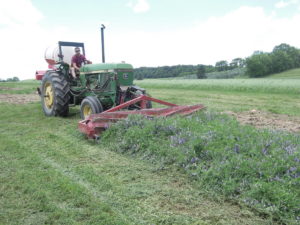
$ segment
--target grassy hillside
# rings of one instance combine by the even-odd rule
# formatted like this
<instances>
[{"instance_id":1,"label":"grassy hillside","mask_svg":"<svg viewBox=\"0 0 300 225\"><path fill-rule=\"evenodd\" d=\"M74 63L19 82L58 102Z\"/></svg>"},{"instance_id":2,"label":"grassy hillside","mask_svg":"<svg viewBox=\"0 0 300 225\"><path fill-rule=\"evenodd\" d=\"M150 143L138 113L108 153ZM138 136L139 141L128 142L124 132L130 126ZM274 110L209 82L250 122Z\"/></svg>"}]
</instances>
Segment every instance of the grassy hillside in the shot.
<instances>
[{"instance_id":1,"label":"grassy hillside","mask_svg":"<svg viewBox=\"0 0 300 225\"><path fill-rule=\"evenodd\" d=\"M286 79L300 79L300 68L295 69L290 70L280 73L271 75L266 78Z\"/></svg>"}]
</instances>

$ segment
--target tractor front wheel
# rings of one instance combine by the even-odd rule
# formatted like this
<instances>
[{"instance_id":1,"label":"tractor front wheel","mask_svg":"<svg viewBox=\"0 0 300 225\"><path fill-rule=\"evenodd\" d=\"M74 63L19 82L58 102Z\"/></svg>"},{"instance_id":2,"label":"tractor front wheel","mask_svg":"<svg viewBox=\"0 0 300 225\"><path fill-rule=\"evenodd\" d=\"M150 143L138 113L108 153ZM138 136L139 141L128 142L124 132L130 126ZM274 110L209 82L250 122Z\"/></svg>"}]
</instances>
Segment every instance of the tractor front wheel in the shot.
<instances>
[{"instance_id":1,"label":"tractor front wheel","mask_svg":"<svg viewBox=\"0 0 300 225\"><path fill-rule=\"evenodd\" d=\"M82 102L81 103L80 110L80 114L82 119L86 119L89 115L94 114L100 113L103 112L103 108L101 103L97 97L93 96L89 96L85 98L84 98Z\"/></svg>"},{"instance_id":2,"label":"tractor front wheel","mask_svg":"<svg viewBox=\"0 0 300 225\"><path fill-rule=\"evenodd\" d=\"M43 110L46 116L67 116L69 111L69 103L70 95L69 90L69 85L65 78L56 72L54 71L50 71L45 74L45 75L42 81L41 96L41 101Z\"/></svg>"}]
</instances>

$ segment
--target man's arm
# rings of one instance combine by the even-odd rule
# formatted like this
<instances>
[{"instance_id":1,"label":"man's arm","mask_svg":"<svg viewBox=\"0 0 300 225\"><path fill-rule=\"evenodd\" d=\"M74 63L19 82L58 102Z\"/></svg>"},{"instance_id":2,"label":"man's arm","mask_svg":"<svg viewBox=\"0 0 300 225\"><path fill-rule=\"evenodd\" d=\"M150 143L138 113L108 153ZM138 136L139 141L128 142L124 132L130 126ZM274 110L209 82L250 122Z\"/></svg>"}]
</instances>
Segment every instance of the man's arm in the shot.
<instances>
[{"instance_id":1,"label":"man's arm","mask_svg":"<svg viewBox=\"0 0 300 225\"><path fill-rule=\"evenodd\" d=\"M92 64L92 63L89 59L88 61L84 55L83 54L84 63L87 64Z\"/></svg>"},{"instance_id":2,"label":"man's arm","mask_svg":"<svg viewBox=\"0 0 300 225\"><path fill-rule=\"evenodd\" d=\"M80 69L76 64L75 56L73 56L71 62L71 66L76 69L79 70Z\"/></svg>"},{"instance_id":3,"label":"man's arm","mask_svg":"<svg viewBox=\"0 0 300 225\"><path fill-rule=\"evenodd\" d=\"M73 62L72 65L75 69L79 70L81 68L77 67L77 66L75 62Z\"/></svg>"}]
</instances>

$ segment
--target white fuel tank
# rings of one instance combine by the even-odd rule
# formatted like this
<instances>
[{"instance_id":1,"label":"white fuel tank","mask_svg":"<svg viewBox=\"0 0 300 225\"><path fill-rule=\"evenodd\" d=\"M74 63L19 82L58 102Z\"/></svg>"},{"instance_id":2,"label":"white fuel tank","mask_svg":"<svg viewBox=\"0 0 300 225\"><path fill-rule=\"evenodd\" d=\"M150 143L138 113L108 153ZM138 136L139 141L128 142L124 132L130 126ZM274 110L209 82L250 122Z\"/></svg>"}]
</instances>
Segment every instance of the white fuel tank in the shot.
<instances>
[{"instance_id":1,"label":"white fuel tank","mask_svg":"<svg viewBox=\"0 0 300 225\"><path fill-rule=\"evenodd\" d=\"M58 44L50 46L45 50L45 59L46 61L49 65L53 65L59 62L59 48ZM71 61L72 57L75 53L74 48L76 47L64 46L62 48L63 61L68 64L71 65Z\"/></svg>"}]
</instances>

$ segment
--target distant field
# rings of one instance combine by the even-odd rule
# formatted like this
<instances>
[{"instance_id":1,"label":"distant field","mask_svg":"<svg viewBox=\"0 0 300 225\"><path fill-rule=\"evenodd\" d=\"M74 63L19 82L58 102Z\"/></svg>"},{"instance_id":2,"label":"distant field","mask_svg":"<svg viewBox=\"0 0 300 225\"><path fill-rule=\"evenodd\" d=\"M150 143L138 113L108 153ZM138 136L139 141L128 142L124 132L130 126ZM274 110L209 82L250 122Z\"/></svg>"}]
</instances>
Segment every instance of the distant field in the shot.
<instances>
[{"instance_id":1,"label":"distant field","mask_svg":"<svg viewBox=\"0 0 300 225\"><path fill-rule=\"evenodd\" d=\"M238 112L256 109L279 114L294 115L300 116L300 79L243 79L189 80L175 80L154 79L150 80L144 80L134 82L138 85L146 89L153 96L164 99L168 101L180 104L190 104L201 103L205 104L208 108L221 111L228 110Z\"/></svg>"},{"instance_id":2,"label":"distant field","mask_svg":"<svg viewBox=\"0 0 300 225\"><path fill-rule=\"evenodd\" d=\"M279 80L267 79L207 79L199 80L201 79L189 80L177 80L155 79L147 79L140 81L136 81L136 83L142 86L151 88L172 89L195 90L217 91L221 92L222 91L255 93L290 94L300 94L300 79L298 80L283 79Z\"/></svg>"},{"instance_id":3,"label":"distant field","mask_svg":"<svg viewBox=\"0 0 300 225\"><path fill-rule=\"evenodd\" d=\"M25 80L27 81L15 82L0 82L0 94L5 94L3 93L10 94L31 94L36 92L36 88L38 87L40 82L35 80Z\"/></svg>"}]
</instances>

